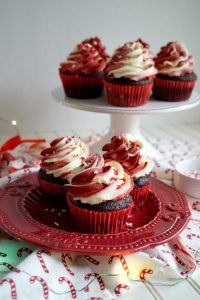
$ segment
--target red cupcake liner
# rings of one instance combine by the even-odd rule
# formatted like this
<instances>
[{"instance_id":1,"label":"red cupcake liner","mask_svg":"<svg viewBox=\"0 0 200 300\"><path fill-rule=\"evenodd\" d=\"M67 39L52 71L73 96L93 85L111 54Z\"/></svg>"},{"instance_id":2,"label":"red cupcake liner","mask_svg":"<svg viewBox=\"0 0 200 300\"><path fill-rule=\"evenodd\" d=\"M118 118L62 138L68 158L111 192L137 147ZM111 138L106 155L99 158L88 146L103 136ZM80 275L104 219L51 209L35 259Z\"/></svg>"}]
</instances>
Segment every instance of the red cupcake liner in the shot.
<instances>
[{"instance_id":1,"label":"red cupcake liner","mask_svg":"<svg viewBox=\"0 0 200 300\"><path fill-rule=\"evenodd\" d=\"M190 81L184 81L172 80L157 78L157 76L154 80L153 93L154 98L157 99L167 101L181 101L189 99L191 95L193 89L195 85L196 80Z\"/></svg>"},{"instance_id":2,"label":"red cupcake liner","mask_svg":"<svg viewBox=\"0 0 200 300\"><path fill-rule=\"evenodd\" d=\"M100 212L92 211L82 208L76 206L70 201L70 197L67 197L68 206L69 208L70 214L72 217L76 222L77 226L77 230L84 233L91 233L106 234L117 233L119 232L125 227L127 218L131 213L132 209L132 205L128 206L128 207L121 210L109 212Z\"/></svg>"},{"instance_id":3,"label":"red cupcake liner","mask_svg":"<svg viewBox=\"0 0 200 300\"><path fill-rule=\"evenodd\" d=\"M104 86L106 91L108 102L113 105L118 106L131 107L135 107L144 105L148 102L153 85L153 83L152 82L146 85L123 85L119 84L111 83L105 80L104 81Z\"/></svg>"},{"instance_id":4,"label":"red cupcake liner","mask_svg":"<svg viewBox=\"0 0 200 300\"><path fill-rule=\"evenodd\" d=\"M74 98L84 99L100 97L102 93L103 89L103 77L82 76L74 75L69 75L63 74L59 69L59 73L63 86L66 96Z\"/></svg>"},{"instance_id":5,"label":"red cupcake liner","mask_svg":"<svg viewBox=\"0 0 200 300\"><path fill-rule=\"evenodd\" d=\"M133 201L133 205L135 210L139 209L140 207L144 205L148 197L149 192L151 184L152 183L149 183L142 187L139 187L133 188L132 192L131 190L131 194Z\"/></svg>"},{"instance_id":6,"label":"red cupcake liner","mask_svg":"<svg viewBox=\"0 0 200 300\"><path fill-rule=\"evenodd\" d=\"M49 196L49 198L47 199L53 206L57 207L61 207L66 206L66 202L65 200L66 194L64 186L53 183L48 182L42 179L38 176L38 182L41 189L45 194Z\"/></svg>"}]
</instances>

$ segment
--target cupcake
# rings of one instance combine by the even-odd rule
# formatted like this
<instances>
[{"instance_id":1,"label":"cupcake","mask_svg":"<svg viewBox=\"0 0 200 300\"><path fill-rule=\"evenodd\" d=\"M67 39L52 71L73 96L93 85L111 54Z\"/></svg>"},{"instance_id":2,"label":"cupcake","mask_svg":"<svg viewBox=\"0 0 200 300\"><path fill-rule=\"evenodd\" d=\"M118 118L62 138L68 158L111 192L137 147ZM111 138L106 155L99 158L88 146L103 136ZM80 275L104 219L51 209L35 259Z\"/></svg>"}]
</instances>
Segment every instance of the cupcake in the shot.
<instances>
[{"instance_id":1,"label":"cupcake","mask_svg":"<svg viewBox=\"0 0 200 300\"><path fill-rule=\"evenodd\" d=\"M156 76L153 89L153 95L155 99L163 100L168 101L179 101L186 100L190 97L196 81L197 77L194 71L194 61L192 56L189 52L186 47L183 43L173 42L169 42L166 46L162 47L160 51L155 58L155 65L158 70L158 74Z\"/></svg>"},{"instance_id":2,"label":"cupcake","mask_svg":"<svg viewBox=\"0 0 200 300\"><path fill-rule=\"evenodd\" d=\"M103 45L101 41L98 37L94 37L85 40L78 44L75 48L69 55L66 60L60 64L59 74L63 85L66 96L74 98L86 99L89 98L95 98L100 96L102 92L103 88L103 71L107 62L108 57L109 57L105 50L105 46Z\"/></svg>"},{"instance_id":3,"label":"cupcake","mask_svg":"<svg viewBox=\"0 0 200 300\"><path fill-rule=\"evenodd\" d=\"M82 165L84 159L89 156L89 150L88 146L79 139L71 136L64 137L58 138L52 141L49 148L44 149L41 153L42 158L40 171L39 169L38 174L38 181L40 186L42 190L48 197L49 201L53 201L56 206L62 206L65 201L65 191L64 184L69 183L71 173L77 168Z\"/></svg>"},{"instance_id":4,"label":"cupcake","mask_svg":"<svg viewBox=\"0 0 200 300\"><path fill-rule=\"evenodd\" d=\"M137 209L142 206L145 202L147 200L151 182L151 172L154 166L153 160L149 157L141 154L141 149L142 151L143 146L141 142L137 140L133 140L133 138L129 135L120 135L112 137L111 142L103 146L102 150L106 152L102 155L106 161L115 160L121 164L126 172L132 177L133 185L133 189L131 193L135 209Z\"/></svg>"},{"instance_id":5,"label":"cupcake","mask_svg":"<svg viewBox=\"0 0 200 300\"><path fill-rule=\"evenodd\" d=\"M149 99L153 84L153 78L157 71L155 69L153 57L149 49L149 45L144 42L139 38L136 42L128 42L123 45L116 50L114 54L111 58L105 69L105 77L104 84L107 96L108 102L113 105L120 106L132 107L141 106L147 103Z\"/></svg>"},{"instance_id":6,"label":"cupcake","mask_svg":"<svg viewBox=\"0 0 200 300\"><path fill-rule=\"evenodd\" d=\"M104 234L120 232L125 226L127 217L130 215L132 208L132 198L130 195L132 188L132 181L129 175L124 171L122 166L117 161L112 161L105 163L103 167L90 167L78 174L72 178L71 184L66 185L67 191L67 199L70 212L71 215L77 225L77 230L86 233L95 233Z\"/></svg>"}]
</instances>

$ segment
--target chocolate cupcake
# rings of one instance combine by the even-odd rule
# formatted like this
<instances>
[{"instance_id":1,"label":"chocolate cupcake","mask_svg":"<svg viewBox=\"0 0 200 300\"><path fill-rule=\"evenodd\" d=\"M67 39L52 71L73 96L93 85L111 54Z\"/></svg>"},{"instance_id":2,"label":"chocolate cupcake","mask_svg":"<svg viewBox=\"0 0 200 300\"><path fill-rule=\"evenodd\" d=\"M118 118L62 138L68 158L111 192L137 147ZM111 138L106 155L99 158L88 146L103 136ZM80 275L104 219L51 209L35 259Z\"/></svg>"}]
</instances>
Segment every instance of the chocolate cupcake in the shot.
<instances>
[{"instance_id":1,"label":"chocolate cupcake","mask_svg":"<svg viewBox=\"0 0 200 300\"><path fill-rule=\"evenodd\" d=\"M196 81L197 77L194 71L194 61L192 55L188 51L186 47L183 43L173 42L169 42L166 46L162 47L160 51L155 58L155 63L158 70L158 74L156 76L153 89L153 95L155 99L163 100L168 101L181 101L186 100L190 97Z\"/></svg>"},{"instance_id":2,"label":"chocolate cupcake","mask_svg":"<svg viewBox=\"0 0 200 300\"><path fill-rule=\"evenodd\" d=\"M153 57L149 49L149 45L140 39L136 40L138 41L132 42L128 42L123 45L116 50L114 54L111 58L105 69L105 77L104 84L107 96L108 102L113 105L120 106L134 107L139 106L146 104L149 99L153 84L153 77L157 72L155 68L154 63Z\"/></svg>"},{"instance_id":3,"label":"chocolate cupcake","mask_svg":"<svg viewBox=\"0 0 200 300\"><path fill-rule=\"evenodd\" d=\"M83 161L89 154L89 150L88 146L79 139L71 136L67 136L65 137L57 138L50 143L50 148L44 149L41 153L42 158L41 167L38 173L38 181L40 186L42 190L46 195L49 200L56 206L61 206L66 205L65 197L65 190L64 185L70 182L71 175L74 170L75 169L82 165Z\"/></svg>"},{"instance_id":4,"label":"chocolate cupcake","mask_svg":"<svg viewBox=\"0 0 200 300\"><path fill-rule=\"evenodd\" d=\"M120 135L118 136L114 136L111 140L111 142L103 146L102 150L106 152L102 155L106 161L115 160L119 162L123 167L126 172L132 177L133 183L133 189L131 193L133 200L135 210L144 205L145 201L147 200L151 182L151 172L154 166L153 160L149 157L141 154L141 149L143 148L143 144L139 141L134 139L129 135Z\"/></svg>"},{"instance_id":5,"label":"chocolate cupcake","mask_svg":"<svg viewBox=\"0 0 200 300\"><path fill-rule=\"evenodd\" d=\"M66 96L74 98L86 99L99 97L101 95L103 88L103 71L107 62L108 57L109 57L105 50L105 46L103 45L101 41L98 37L94 37L85 40L78 44L65 61L60 64L59 74L63 85Z\"/></svg>"},{"instance_id":6,"label":"chocolate cupcake","mask_svg":"<svg viewBox=\"0 0 200 300\"><path fill-rule=\"evenodd\" d=\"M127 218L131 212L132 208L132 198L130 195L132 188L132 182L130 176L124 172L123 167L118 162L110 161L111 162L105 163L103 167L92 167L83 171L72 178L71 184L66 185L68 197L67 198L69 208L71 216L76 222L78 231L89 233L102 233L100 234L116 233L124 229Z\"/></svg>"}]
</instances>

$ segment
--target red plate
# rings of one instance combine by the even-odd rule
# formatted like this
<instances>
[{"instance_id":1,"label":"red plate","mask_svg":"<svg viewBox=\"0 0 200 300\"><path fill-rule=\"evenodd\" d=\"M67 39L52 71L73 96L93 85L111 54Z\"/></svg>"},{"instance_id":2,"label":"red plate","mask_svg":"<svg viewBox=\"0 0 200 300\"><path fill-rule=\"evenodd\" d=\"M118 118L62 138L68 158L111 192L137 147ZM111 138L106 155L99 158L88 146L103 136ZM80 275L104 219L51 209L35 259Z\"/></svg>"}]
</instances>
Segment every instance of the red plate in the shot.
<instances>
[{"instance_id":1,"label":"red plate","mask_svg":"<svg viewBox=\"0 0 200 300\"><path fill-rule=\"evenodd\" d=\"M83 234L78 232L67 211L54 208L44 201L44 196L38 187L36 173L34 172L29 174L22 174L16 181L8 183L0 192L0 225L2 229L11 235L18 238L39 246L62 252L99 255L110 255L122 253L129 253L156 246L170 240L182 231L190 219L190 211L187 200L183 194L178 192L173 188L155 179L152 180L152 188L147 203L139 210L133 213L129 219L124 230L117 234L100 235L98 234Z\"/></svg>"}]
</instances>

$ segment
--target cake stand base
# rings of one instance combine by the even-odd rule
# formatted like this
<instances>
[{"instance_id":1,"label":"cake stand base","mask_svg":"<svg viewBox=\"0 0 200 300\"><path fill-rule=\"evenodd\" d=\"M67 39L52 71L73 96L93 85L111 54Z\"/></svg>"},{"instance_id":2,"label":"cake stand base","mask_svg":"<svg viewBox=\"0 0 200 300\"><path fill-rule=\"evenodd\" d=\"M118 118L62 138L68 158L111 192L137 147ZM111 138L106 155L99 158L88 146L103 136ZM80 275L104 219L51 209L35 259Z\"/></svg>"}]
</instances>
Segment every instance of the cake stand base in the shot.
<instances>
[{"instance_id":1,"label":"cake stand base","mask_svg":"<svg viewBox=\"0 0 200 300\"><path fill-rule=\"evenodd\" d=\"M110 142L110 141L113 136L126 133L126 134L130 134L132 135L134 139L139 139L144 145L144 149L143 147L142 153L150 156L157 159L161 158L161 154L149 143L141 133L140 130L140 116L138 115L122 114L110 114L110 128L109 130L98 142L94 143L91 147L91 151L94 153L100 152L103 146L104 145Z\"/></svg>"}]
</instances>

